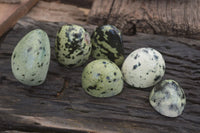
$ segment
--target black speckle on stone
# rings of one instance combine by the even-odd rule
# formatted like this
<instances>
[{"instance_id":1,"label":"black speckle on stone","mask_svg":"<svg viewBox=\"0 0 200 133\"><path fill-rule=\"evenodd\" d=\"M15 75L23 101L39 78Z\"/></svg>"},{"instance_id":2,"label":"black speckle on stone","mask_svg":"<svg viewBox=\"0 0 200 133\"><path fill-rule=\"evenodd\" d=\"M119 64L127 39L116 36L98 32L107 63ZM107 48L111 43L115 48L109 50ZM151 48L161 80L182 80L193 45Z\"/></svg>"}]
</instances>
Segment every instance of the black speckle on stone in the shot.
<instances>
[{"instance_id":1,"label":"black speckle on stone","mask_svg":"<svg viewBox=\"0 0 200 133\"><path fill-rule=\"evenodd\" d=\"M98 56L100 56L99 52L97 55Z\"/></svg>"},{"instance_id":2,"label":"black speckle on stone","mask_svg":"<svg viewBox=\"0 0 200 133\"><path fill-rule=\"evenodd\" d=\"M133 68L134 71L137 67L137 65L134 65Z\"/></svg>"},{"instance_id":3,"label":"black speckle on stone","mask_svg":"<svg viewBox=\"0 0 200 133\"><path fill-rule=\"evenodd\" d=\"M149 73L146 73L147 76Z\"/></svg>"},{"instance_id":4,"label":"black speckle on stone","mask_svg":"<svg viewBox=\"0 0 200 133\"><path fill-rule=\"evenodd\" d=\"M96 86L97 88L96 84L95 86L90 86L86 89L89 90L96 90Z\"/></svg>"},{"instance_id":5,"label":"black speckle on stone","mask_svg":"<svg viewBox=\"0 0 200 133\"><path fill-rule=\"evenodd\" d=\"M181 103L182 108L185 104L183 103Z\"/></svg>"},{"instance_id":6,"label":"black speckle on stone","mask_svg":"<svg viewBox=\"0 0 200 133\"><path fill-rule=\"evenodd\" d=\"M42 68L43 64L42 62L40 66L41 66Z\"/></svg>"},{"instance_id":7,"label":"black speckle on stone","mask_svg":"<svg viewBox=\"0 0 200 133\"><path fill-rule=\"evenodd\" d=\"M154 55L155 60L158 60L158 56L156 55Z\"/></svg>"},{"instance_id":8,"label":"black speckle on stone","mask_svg":"<svg viewBox=\"0 0 200 133\"><path fill-rule=\"evenodd\" d=\"M144 53L148 53L148 50L144 49L143 50Z\"/></svg>"},{"instance_id":9,"label":"black speckle on stone","mask_svg":"<svg viewBox=\"0 0 200 133\"><path fill-rule=\"evenodd\" d=\"M136 59L140 56L137 54L135 54L137 55L133 58Z\"/></svg>"},{"instance_id":10,"label":"black speckle on stone","mask_svg":"<svg viewBox=\"0 0 200 133\"><path fill-rule=\"evenodd\" d=\"M97 76L100 76L102 74L98 73L97 72Z\"/></svg>"},{"instance_id":11,"label":"black speckle on stone","mask_svg":"<svg viewBox=\"0 0 200 133\"><path fill-rule=\"evenodd\" d=\"M82 51L78 53L77 56L84 54L83 53L83 51Z\"/></svg>"},{"instance_id":12,"label":"black speckle on stone","mask_svg":"<svg viewBox=\"0 0 200 133\"><path fill-rule=\"evenodd\" d=\"M169 110L176 110L174 111L178 110L178 109L177 105L173 104L172 104L170 105L169 106Z\"/></svg>"},{"instance_id":13,"label":"black speckle on stone","mask_svg":"<svg viewBox=\"0 0 200 133\"><path fill-rule=\"evenodd\" d=\"M27 49L27 52L30 52L32 49L32 47L31 47Z\"/></svg>"},{"instance_id":14,"label":"black speckle on stone","mask_svg":"<svg viewBox=\"0 0 200 133\"><path fill-rule=\"evenodd\" d=\"M41 83L42 81L43 80L39 80L38 83Z\"/></svg>"},{"instance_id":15,"label":"black speckle on stone","mask_svg":"<svg viewBox=\"0 0 200 133\"><path fill-rule=\"evenodd\" d=\"M43 48L44 47L40 47L39 50L42 50Z\"/></svg>"},{"instance_id":16,"label":"black speckle on stone","mask_svg":"<svg viewBox=\"0 0 200 133\"><path fill-rule=\"evenodd\" d=\"M72 59L74 59L74 56L72 56Z\"/></svg>"},{"instance_id":17,"label":"black speckle on stone","mask_svg":"<svg viewBox=\"0 0 200 133\"><path fill-rule=\"evenodd\" d=\"M103 81L104 80L101 80L101 84Z\"/></svg>"},{"instance_id":18,"label":"black speckle on stone","mask_svg":"<svg viewBox=\"0 0 200 133\"><path fill-rule=\"evenodd\" d=\"M113 91L113 88L109 89L112 91Z\"/></svg>"},{"instance_id":19,"label":"black speckle on stone","mask_svg":"<svg viewBox=\"0 0 200 133\"><path fill-rule=\"evenodd\" d=\"M108 80L110 80L110 77L108 76L105 78Z\"/></svg>"},{"instance_id":20,"label":"black speckle on stone","mask_svg":"<svg viewBox=\"0 0 200 133\"><path fill-rule=\"evenodd\" d=\"M105 91L100 94L105 94L106 92Z\"/></svg>"},{"instance_id":21,"label":"black speckle on stone","mask_svg":"<svg viewBox=\"0 0 200 133\"><path fill-rule=\"evenodd\" d=\"M37 52L37 55L41 54L39 53L41 52Z\"/></svg>"},{"instance_id":22,"label":"black speckle on stone","mask_svg":"<svg viewBox=\"0 0 200 133\"><path fill-rule=\"evenodd\" d=\"M16 69L19 70L19 68Z\"/></svg>"},{"instance_id":23,"label":"black speckle on stone","mask_svg":"<svg viewBox=\"0 0 200 133\"><path fill-rule=\"evenodd\" d=\"M91 70L90 73L91 74L92 74Z\"/></svg>"},{"instance_id":24,"label":"black speckle on stone","mask_svg":"<svg viewBox=\"0 0 200 133\"><path fill-rule=\"evenodd\" d=\"M178 91L178 87L176 83L174 82L171 83L175 90Z\"/></svg>"},{"instance_id":25,"label":"black speckle on stone","mask_svg":"<svg viewBox=\"0 0 200 133\"><path fill-rule=\"evenodd\" d=\"M163 70L165 70L165 66L163 65L162 69L163 67Z\"/></svg>"},{"instance_id":26,"label":"black speckle on stone","mask_svg":"<svg viewBox=\"0 0 200 133\"><path fill-rule=\"evenodd\" d=\"M26 75L22 74L23 77Z\"/></svg>"},{"instance_id":27,"label":"black speckle on stone","mask_svg":"<svg viewBox=\"0 0 200 133\"><path fill-rule=\"evenodd\" d=\"M167 90L165 93L166 100L167 99L169 99L170 98L170 94Z\"/></svg>"},{"instance_id":28,"label":"black speckle on stone","mask_svg":"<svg viewBox=\"0 0 200 133\"><path fill-rule=\"evenodd\" d=\"M182 94L182 97L180 98L185 99L185 94Z\"/></svg>"},{"instance_id":29,"label":"black speckle on stone","mask_svg":"<svg viewBox=\"0 0 200 133\"><path fill-rule=\"evenodd\" d=\"M104 61L101 63L106 64L106 62Z\"/></svg>"},{"instance_id":30,"label":"black speckle on stone","mask_svg":"<svg viewBox=\"0 0 200 133\"><path fill-rule=\"evenodd\" d=\"M138 66L141 66L141 63L139 61Z\"/></svg>"},{"instance_id":31,"label":"black speckle on stone","mask_svg":"<svg viewBox=\"0 0 200 133\"><path fill-rule=\"evenodd\" d=\"M113 82L116 82L116 79L113 79Z\"/></svg>"},{"instance_id":32,"label":"black speckle on stone","mask_svg":"<svg viewBox=\"0 0 200 133\"><path fill-rule=\"evenodd\" d=\"M46 54L43 55L46 56Z\"/></svg>"},{"instance_id":33,"label":"black speckle on stone","mask_svg":"<svg viewBox=\"0 0 200 133\"><path fill-rule=\"evenodd\" d=\"M41 44L41 41L38 39L39 44Z\"/></svg>"},{"instance_id":34,"label":"black speckle on stone","mask_svg":"<svg viewBox=\"0 0 200 133\"><path fill-rule=\"evenodd\" d=\"M110 83L113 81L108 81Z\"/></svg>"},{"instance_id":35,"label":"black speckle on stone","mask_svg":"<svg viewBox=\"0 0 200 133\"><path fill-rule=\"evenodd\" d=\"M34 81L34 79L29 80L32 81Z\"/></svg>"},{"instance_id":36,"label":"black speckle on stone","mask_svg":"<svg viewBox=\"0 0 200 133\"><path fill-rule=\"evenodd\" d=\"M155 77L154 80L155 81L159 80L161 77L160 75L159 75Z\"/></svg>"},{"instance_id":37,"label":"black speckle on stone","mask_svg":"<svg viewBox=\"0 0 200 133\"><path fill-rule=\"evenodd\" d=\"M34 76L37 74L35 73L33 74L31 75Z\"/></svg>"},{"instance_id":38,"label":"black speckle on stone","mask_svg":"<svg viewBox=\"0 0 200 133\"><path fill-rule=\"evenodd\" d=\"M115 71L114 73L115 77L117 74Z\"/></svg>"},{"instance_id":39,"label":"black speckle on stone","mask_svg":"<svg viewBox=\"0 0 200 133\"><path fill-rule=\"evenodd\" d=\"M154 104L156 101L156 99L153 99Z\"/></svg>"},{"instance_id":40,"label":"black speckle on stone","mask_svg":"<svg viewBox=\"0 0 200 133\"><path fill-rule=\"evenodd\" d=\"M13 60L16 56L16 52L13 57Z\"/></svg>"}]
</instances>

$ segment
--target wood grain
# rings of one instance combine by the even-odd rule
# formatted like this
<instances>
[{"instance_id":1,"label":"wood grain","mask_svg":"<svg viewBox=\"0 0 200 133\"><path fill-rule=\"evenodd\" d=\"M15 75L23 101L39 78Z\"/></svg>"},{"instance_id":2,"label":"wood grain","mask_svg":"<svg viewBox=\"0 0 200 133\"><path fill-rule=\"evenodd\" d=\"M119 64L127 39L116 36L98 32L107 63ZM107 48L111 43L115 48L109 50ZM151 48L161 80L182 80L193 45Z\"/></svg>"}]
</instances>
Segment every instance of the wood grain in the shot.
<instances>
[{"instance_id":1,"label":"wood grain","mask_svg":"<svg viewBox=\"0 0 200 133\"><path fill-rule=\"evenodd\" d=\"M59 65L56 60L54 50L54 46L55 36L58 29L63 23L38 22L28 18L22 18L15 26L13 30L9 32L5 38L1 40L0 47L0 131L44 132L51 133L75 132L80 133L89 132L108 133L106 132L141 133L155 133L159 132L166 133L199 133L200 115L200 88L200 41L190 39L151 35L139 33L134 36L123 36L125 52L126 56L135 49L143 47L151 47L161 52L166 62L166 73L163 79L173 79L180 83L186 94L187 99L187 103L182 115L176 118L168 118L160 115L151 107L148 101L149 94L152 88L142 89L133 88L125 84L123 92L120 94L111 98L94 98L86 94L81 87L81 74L85 65L81 67L70 69L65 68ZM12 52L17 43L26 33L35 28L40 28L46 31L50 38L52 54L50 66L47 78L44 84L36 87L32 87L24 86L15 79L11 71L10 60ZM89 25L83 25L90 33L94 30L95 26Z\"/></svg>"},{"instance_id":2,"label":"wood grain","mask_svg":"<svg viewBox=\"0 0 200 133\"><path fill-rule=\"evenodd\" d=\"M12 4L0 3L0 37L11 28L16 24L17 20L26 14L39 0L21 0L21 3L19 4Z\"/></svg>"},{"instance_id":3,"label":"wood grain","mask_svg":"<svg viewBox=\"0 0 200 133\"><path fill-rule=\"evenodd\" d=\"M85 13L76 6L74 5L65 4L56 2L49 2L39 1L37 5L27 14L27 16L32 18L36 20L42 21L59 22L63 22L75 24L86 24L86 21L87 17ZM84 10L88 10L90 9L86 9Z\"/></svg>"},{"instance_id":4,"label":"wood grain","mask_svg":"<svg viewBox=\"0 0 200 133\"><path fill-rule=\"evenodd\" d=\"M88 22L97 25L101 25L106 23L116 25L119 29L123 31L124 34L131 35L135 34L135 31L146 33L161 34L166 35L181 36L198 39L200 38L200 17L199 13L200 1L198 0L187 0L183 1L177 0L149 0L151 1L145 0L96 0L93 4L88 20Z\"/></svg>"}]
</instances>

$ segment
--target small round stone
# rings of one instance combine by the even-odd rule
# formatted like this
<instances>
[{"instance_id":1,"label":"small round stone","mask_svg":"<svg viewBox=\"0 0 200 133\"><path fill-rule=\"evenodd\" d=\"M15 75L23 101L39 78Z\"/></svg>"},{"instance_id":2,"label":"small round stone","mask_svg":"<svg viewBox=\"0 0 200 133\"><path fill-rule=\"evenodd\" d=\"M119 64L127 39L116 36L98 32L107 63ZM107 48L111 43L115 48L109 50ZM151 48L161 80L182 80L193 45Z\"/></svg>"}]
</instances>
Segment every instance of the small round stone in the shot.
<instances>
[{"instance_id":1,"label":"small round stone","mask_svg":"<svg viewBox=\"0 0 200 133\"><path fill-rule=\"evenodd\" d=\"M157 50L150 48L140 48L134 51L130 54L128 56L125 60L122 66L122 73L124 77L124 80L130 85L134 87L141 88L145 88L150 87L154 85L160 81L164 75L165 71L165 62L162 56Z\"/></svg>"},{"instance_id":2,"label":"small round stone","mask_svg":"<svg viewBox=\"0 0 200 133\"><path fill-rule=\"evenodd\" d=\"M183 90L177 82L173 80L165 80L161 82L154 87L151 92L149 98L150 103L155 110L161 114L168 117L176 117L182 114L183 111L186 104L186 97Z\"/></svg>"},{"instance_id":3,"label":"small round stone","mask_svg":"<svg viewBox=\"0 0 200 133\"><path fill-rule=\"evenodd\" d=\"M80 26L76 25L63 25L59 30L57 33L56 39L55 48L56 57L59 63L69 68L73 67L77 67L83 65L88 59L90 55L92 46L90 42L90 37L88 32L86 32L84 28Z\"/></svg>"},{"instance_id":4,"label":"small round stone","mask_svg":"<svg viewBox=\"0 0 200 133\"><path fill-rule=\"evenodd\" d=\"M97 27L93 33L91 37L92 49L92 56L96 59L108 59L110 60L119 66L123 63L124 59L124 51L123 46L121 33L115 26L111 25L102 25L104 26Z\"/></svg>"},{"instance_id":5,"label":"small round stone","mask_svg":"<svg viewBox=\"0 0 200 133\"><path fill-rule=\"evenodd\" d=\"M110 97L118 94L122 91L123 87L123 83L122 74L120 70L116 64L108 60L104 59L101 59L90 62L84 69L82 75L82 86L86 93L87 93L92 96L97 97Z\"/></svg>"}]
</instances>

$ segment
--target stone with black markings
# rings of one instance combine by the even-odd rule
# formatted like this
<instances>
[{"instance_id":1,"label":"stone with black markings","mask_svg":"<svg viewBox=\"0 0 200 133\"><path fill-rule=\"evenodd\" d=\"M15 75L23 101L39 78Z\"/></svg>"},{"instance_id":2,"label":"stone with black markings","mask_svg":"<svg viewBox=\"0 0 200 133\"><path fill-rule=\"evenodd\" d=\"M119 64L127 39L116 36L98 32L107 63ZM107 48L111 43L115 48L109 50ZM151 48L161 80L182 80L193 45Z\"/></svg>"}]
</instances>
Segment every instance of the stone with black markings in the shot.
<instances>
[{"instance_id":1,"label":"stone with black markings","mask_svg":"<svg viewBox=\"0 0 200 133\"><path fill-rule=\"evenodd\" d=\"M32 86L36 86L41 84L45 81L49 66L50 62L50 44L48 36L44 31L40 29L37 29L32 31L27 34L19 41L14 50L12 54L11 61L12 71L16 79L22 83L26 85Z\"/></svg>"},{"instance_id":2,"label":"stone with black markings","mask_svg":"<svg viewBox=\"0 0 200 133\"><path fill-rule=\"evenodd\" d=\"M92 48L92 56L96 59L108 59L115 63L119 66L123 63L124 59L124 52L122 38L121 33L115 26L111 25L102 25L104 26L97 27L93 33L91 37Z\"/></svg>"},{"instance_id":3,"label":"stone with black markings","mask_svg":"<svg viewBox=\"0 0 200 133\"><path fill-rule=\"evenodd\" d=\"M57 33L55 45L55 51L56 57L59 63L69 68L76 67L83 65L88 59L90 55L92 46L91 46L89 33L82 27L77 25L63 25L59 30Z\"/></svg>"},{"instance_id":4,"label":"stone with black markings","mask_svg":"<svg viewBox=\"0 0 200 133\"><path fill-rule=\"evenodd\" d=\"M117 65L109 60L104 59L101 59L90 62L84 69L82 75L82 86L86 93L95 97L110 97L118 94L122 91L123 87L123 83L122 74L120 70Z\"/></svg>"},{"instance_id":5,"label":"stone with black markings","mask_svg":"<svg viewBox=\"0 0 200 133\"><path fill-rule=\"evenodd\" d=\"M170 117L176 117L182 114L183 111L186 104L186 97L183 90L179 84L176 81L172 80L165 80L155 86L152 90L149 97L149 101L152 106L156 111L165 116Z\"/></svg>"},{"instance_id":6,"label":"stone with black markings","mask_svg":"<svg viewBox=\"0 0 200 133\"><path fill-rule=\"evenodd\" d=\"M164 59L160 53L156 50L151 48L140 48L134 51L130 54L128 56L125 60L122 66L122 71L124 78L125 81L130 85L134 87L141 88L145 88L150 87L154 85L160 81L164 75L165 71L165 63Z\"/></svg>"}]
</instances>

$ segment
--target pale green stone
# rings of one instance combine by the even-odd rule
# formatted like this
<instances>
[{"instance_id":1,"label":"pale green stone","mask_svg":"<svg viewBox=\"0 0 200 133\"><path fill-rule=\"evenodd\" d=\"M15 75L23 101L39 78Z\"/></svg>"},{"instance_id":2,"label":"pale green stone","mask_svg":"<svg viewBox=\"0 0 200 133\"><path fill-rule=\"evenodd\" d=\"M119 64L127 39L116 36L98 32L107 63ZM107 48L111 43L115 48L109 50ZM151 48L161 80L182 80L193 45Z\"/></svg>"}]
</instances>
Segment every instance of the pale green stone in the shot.
<instances>
[{"instance_id":1,"label":"pale green stone","mask_svg":"<svg viewBox=\"0 0 200 133\"><path fill-rule=\"evenodd\" d=\"M41 84L45 81L49 66L50 62L50 44L49 39L47 35L44 31L40 29L37 29L32 31L27 34L19 41L14 50L12 54L11 61L12 72L17 80L26 85L32 86L36 86Z\"/></svg>"},{"instance_id":2,"label":"pale green stone","mask_svg":"<svg viewBox=\"0 0 200 133\"><path fill-rule=\"evenodd\" d=\"M91 95L95 97L110 97L118 94L122 91L123 87L123 82L122 75L120 70L116 64L108 60L103 59L99 59L91 62L84 68L82 75L82 86L85 91L86 92Z\"/></svg>"}]
</instances>

